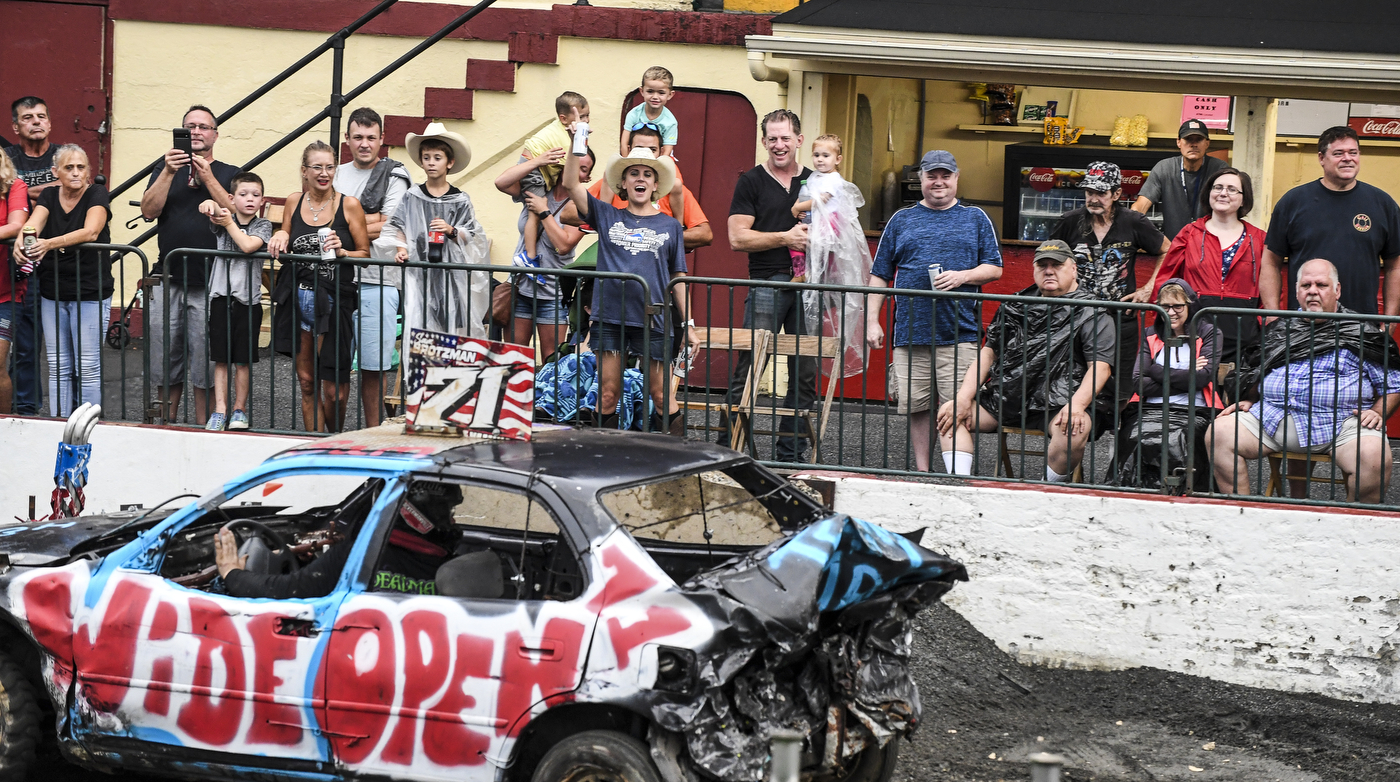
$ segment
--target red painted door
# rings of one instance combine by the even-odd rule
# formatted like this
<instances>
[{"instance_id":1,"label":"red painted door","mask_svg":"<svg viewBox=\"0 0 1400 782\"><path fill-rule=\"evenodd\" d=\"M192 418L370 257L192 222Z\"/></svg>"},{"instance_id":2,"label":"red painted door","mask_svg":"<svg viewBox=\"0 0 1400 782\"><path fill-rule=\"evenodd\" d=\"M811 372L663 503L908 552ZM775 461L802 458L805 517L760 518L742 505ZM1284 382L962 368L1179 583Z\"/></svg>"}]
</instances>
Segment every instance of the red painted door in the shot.
<instances>
[{"instance_id":1,"label":"red painted door","mask_svg":"<svg viewBox=\"0 0 1400 782\"><path fill-rule=\"evenodd\" d=\"M106 174L108 167L106 140L107 99L104 87L105 7L99 5L9 0L0 3L0 31L5 31L4 54L0 59L0 100L7 115L11 102L29 94L45 99L52 125L51 144L77 143L87 151L94 170ZM16 143L9 117L0 126L0 135Z\"/></svg>"},{"instance_id":2,"label":"red painted door","mask_svg":"<svg viewBox=\"0 0 1400 782\"><path fill-rule=\"evenodd\" d=\"M756 165L757 114L745 96L734 92L680 88L667 106L677 119L679 130L675 154L685 185L694 193L709 222L714 237L710 246L697 249L687 257L690 275L742 279L748 278L748 255L730 250L727 226L729 207L739 175ZM746 287L716 286L708 288L698 285L691 295L696 324L741 327ZM699 359L689 377L693 383L724 387L730 374L728 353L713 350L708 358ZM624 101L624 112L641 103L637 90Z\"/></svg>"}]
</instances>

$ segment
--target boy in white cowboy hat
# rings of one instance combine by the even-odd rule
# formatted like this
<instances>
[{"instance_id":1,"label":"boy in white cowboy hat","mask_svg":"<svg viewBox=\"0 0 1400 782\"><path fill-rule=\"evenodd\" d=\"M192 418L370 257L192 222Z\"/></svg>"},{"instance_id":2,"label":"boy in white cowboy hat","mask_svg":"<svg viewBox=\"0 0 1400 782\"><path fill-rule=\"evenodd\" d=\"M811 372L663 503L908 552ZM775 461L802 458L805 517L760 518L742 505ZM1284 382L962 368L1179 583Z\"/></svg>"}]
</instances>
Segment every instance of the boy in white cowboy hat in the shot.
<instances>
[{"instance_id":1,"label":"boy in white cowboy hat","mask_svg":"<svg viewBox=\"0 0 1400 782\"><path fill-rule=\"evenodd\" d=\"M618 402L622 391L623 351L648 359L648 386L657 411L666 411L665 395L669 385L668 353L674 355L661 314L647 315L647 305L663 305L670 280L686 275L683 228L675 218L661 213L654 203L658 193L669 193L675 182L675 167L669 157L656 158L649 149L635 148L626 157L615 155L607 166L606 180L628 203L620 209L591 196L579 177L580 156L569 153L562 181L581 217L598 231L598 271L633 273L646 280L646 294L637 282L600 278L595 285L592 307L592 345L599 354L599 411L602 425L616 427ZM687 342L693 350L699 343L690 315L690 306L685 284L676 284L675 293ZM659 427L684 436L684 414L677 414Z\"/></svg>"},{"instance_id":2,"label":"boy in white cowboy hat","mask_svg":"<svg viewBox=\"0 0 1400 782\"><path fill-rule=\"evenodd\" d=\"M430 123L422 134L408 133L406 143L409 154L427 174L427 182L409 189L380 236L389 237L398 247L395 260L445 264L489 264L489 241L477 220L469 195L448 183L447 176L467 168L472 153L464 137L448 130L440 123ZM489 273L483 272L450 271L411 266L404 275L404 328L418 328L469 336L485 336L482 317L489 309Z\"/></svg>"}]
</instances>

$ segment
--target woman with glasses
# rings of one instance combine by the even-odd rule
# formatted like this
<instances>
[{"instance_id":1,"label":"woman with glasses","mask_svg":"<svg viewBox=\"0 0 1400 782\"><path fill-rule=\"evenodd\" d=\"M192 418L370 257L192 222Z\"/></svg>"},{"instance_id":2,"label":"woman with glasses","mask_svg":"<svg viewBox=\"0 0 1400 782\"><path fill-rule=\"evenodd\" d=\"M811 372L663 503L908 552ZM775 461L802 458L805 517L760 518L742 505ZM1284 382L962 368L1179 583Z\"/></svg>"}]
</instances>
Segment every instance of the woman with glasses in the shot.
<instances>
[{"instance_id":1,"label":"woman with glasses","mask_svg":"<svg viewBox=\"0 0 1400 782\"><path fill-rule=\"evenodd\" d=\"M1193 339L1188 330L1190 319L1200 304L1195 289L1182 278L1169 278L1161 285L1156 303L1166 310L1168 323L1151 326L1144 333L1133 375L1134 395L1125 409L1118 433L1115 460L1120 485L1157 489L1162 485L1162 450L1164 439L1167 446L1166 477L1183 476L1188 458L1194 463L1193 488L1202 491L1209 489L1210 463L1203 441L1204 433L1223 404L1213 388L1221 350L1221 334L1210 322L1199 322Z\"/></svg>"},{"instance_id":2,"label":"woman with glasses","mask_svg":"<svg viewBox=\"0 0 1400 782\"><path fill-rule=\"evenodd\" d=\"M304 150L301 169L302 190L288 195L282 225L268 244L268 251L274 259L286 251L299 256L322 257L333 252L336 259L317 262L301 260L283 264L273 287L274 319L274 348L285 355L294 355L300 387L303 422L307 431L338 431L343 427L349 394L355 332L353 314L358 307L357 267L340 259L369 257L370 247L364 212L357 199L337 193L333 186L336 164L335 149L318 139ZM329 229L323 240L319 232Z\"/></svg>"},{"instance_id":3,"label":"woman with glasses","mask_svg":"<svg viewBox=\"0 0 1400 782\"><path fill-rule=\"evenodd\" d=\"M1266 232L1243 220L1254 204L1251 177L1237 169L1227 167L1211 174L1203 184L1201 197L1209 215L1186 225L1172 242L1158 279L1179 278L1186 280L1199 296L1201 307L1223 307L1256 310L1260 304L1259 279ZM1241 351L1258 342L1259 324L1257 316L1208 315L1225 340L1221 362L1237 362Z\"/></svg>"}]
</instances>

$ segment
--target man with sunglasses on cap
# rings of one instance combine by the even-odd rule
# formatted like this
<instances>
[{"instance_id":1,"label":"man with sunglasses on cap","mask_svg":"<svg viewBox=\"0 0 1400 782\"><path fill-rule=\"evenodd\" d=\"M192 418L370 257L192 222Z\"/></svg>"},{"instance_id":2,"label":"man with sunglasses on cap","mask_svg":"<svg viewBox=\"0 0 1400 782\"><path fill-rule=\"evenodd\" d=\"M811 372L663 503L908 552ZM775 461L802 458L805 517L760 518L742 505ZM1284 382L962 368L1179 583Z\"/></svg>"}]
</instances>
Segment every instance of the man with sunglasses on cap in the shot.
<instances>
[{"instance_id":1,"label":"man with sunglasses on cap","mask_svg":"<svg viewBox=\"0 0 1400 782\"><path fill-rule=\"evenodd\" d=\"M462 487L454 484L415 480L407 490L374 571L371 590L426 595L436 594L435 578L439 567L453 557L460 534L453 517L453 509L463 501ZM352 527L341 540L312 562L291 574L254 573L246 570L248 555L240 556L234 534L226 526L216 534L214 543L217 569L229 594L236 597L282 599L322 597L330 593L339 579L354 543L358 529Z\"/></svg>"},{"instance_id":2,"label":"man with sunglasses on cap","mask_svg":"<svg viewBox=\"0 0 1400 782\"><path fill-rule=\"evenodd\" d=\"M1091 437L1112 427L1116 403L1109 383L1115 358L1115 328L1106 313L1097 307L1040 305L1009 301L998 309L977 360L968 367L955 399L940 407L937 422L948 473L971 476L973 469L974 433L991 433L1001 425L1049 432L1046 456L1046 481L1065 482L1074 472ZM1094 301L1094 297L1079 286L1076 255L1064 241L1050 240L1039 245L1034 256L1035 288L1021 294L1059 300Z\"/></svg>"},{"instance_id":3,"label":"man with sunglasses on cap","mask_svg":"<svg viewBox=\"0 0 1400 782\"><path fill-rule=\"evenodd\" d=\"M1159 161L1151 170L1132 207L1133 211L1146 215L1154 204L1158 204L1163 218L1162 229L1165 237L1172 240L1183 227L1210 212L1205 203L1203 185L1213 173L1226 167L1226 162L1206 155L1210 145L1208 127L1200 119L1192 119L1181 123L1177 145L1182 154Z\"/></svg>"},{"instance_id":4,"label":"man with sunglasses on cap","mask_svg":"<svg viewBox=\"0 0 1400 782\"><path fill-rule=\"evenodd\" d=\"M1144 215L1120 205L1122 174L1117 164L1099 161L1090 163L1080 185L1085 193L1085 206L1065 213L1051 234L1051 238L1065 242L1075 254L1079 287L1094 298L1104 301L1149 302L1155 289L1154 283L1171 243ZM1139 347L1138 319L1132 311L1109 314L1118 324L1119 342L1115 371L1118 403L1121 408L1132 395L1131 378ZM1153 257L1153 271L1143 286L1136 287L1136 265L1139 252Z\"/></svg>"}]
</instances>

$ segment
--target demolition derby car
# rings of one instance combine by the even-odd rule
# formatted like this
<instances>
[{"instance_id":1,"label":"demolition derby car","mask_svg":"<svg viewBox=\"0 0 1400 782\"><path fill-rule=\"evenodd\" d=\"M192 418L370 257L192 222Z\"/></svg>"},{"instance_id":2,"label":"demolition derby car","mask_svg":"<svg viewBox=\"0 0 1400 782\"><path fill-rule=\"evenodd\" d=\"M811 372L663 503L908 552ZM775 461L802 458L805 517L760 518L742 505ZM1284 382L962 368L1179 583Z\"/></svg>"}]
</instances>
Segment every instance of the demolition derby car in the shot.
<instances>
[{"instance_id":1,"label":"demolition derby car","mask_svg":"<svg viewBox=\"0 0 1400 782\"><path fill-rule=\"evenodd\" d=\"M6 782L35 779L36 754L57 750L69 761L95 770L135 769L189 778L491 780L753 781L764 780L774 731L801 731L804 779L873 781L891 777L900 739L920 723L919 697L908 669L911 616L966 578L963 566L874 525L835 513L749 458L728 449L658 435L562 429L538 431L531 442L410 436L389 425L296 446L184 507L0 527L0 773ZM432 523L410 497L445 497L453 546L434 579L384 578L382 562L407 522ZM213 542L222 527L234 531L245 577L287 581L312 568L329 580L323 595L236 598L218 566ZM324 565L339 550L344 564Z\"/></svg>"}]
</instances>

